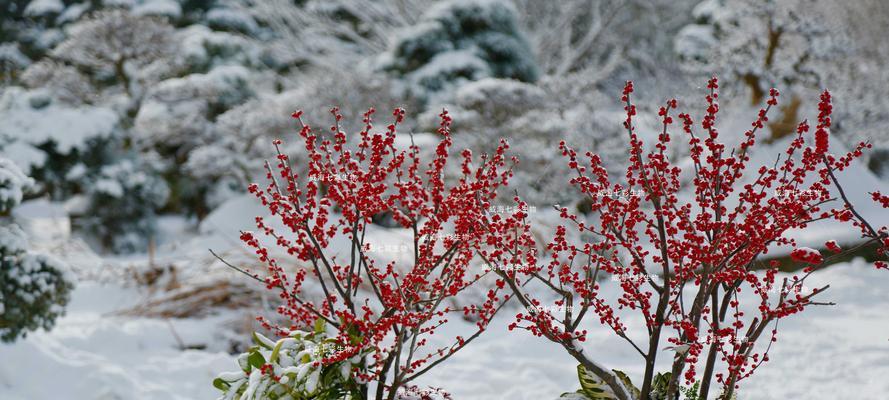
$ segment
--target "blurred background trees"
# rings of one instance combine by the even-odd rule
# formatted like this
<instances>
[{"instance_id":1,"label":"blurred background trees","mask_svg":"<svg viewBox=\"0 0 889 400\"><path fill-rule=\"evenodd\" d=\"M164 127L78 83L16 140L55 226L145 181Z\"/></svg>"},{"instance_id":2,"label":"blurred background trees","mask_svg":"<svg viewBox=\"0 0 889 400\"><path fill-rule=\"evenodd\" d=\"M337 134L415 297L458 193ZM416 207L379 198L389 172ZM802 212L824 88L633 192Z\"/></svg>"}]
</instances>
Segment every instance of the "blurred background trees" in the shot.
<instances>
[{"instance_id":1,"label":"blurred background trees","mask_svg":"<svg viewBox=\"0 0 889 400\"><path fill-rule=\"evenodd\" d=\"M65 204L83 232L91 232L108 251L137 251L146 249L158 215L177 213L198 221L239 193L261 168L255 160L268 153L270 139L296 134L289 114L297 107L318 115L337 104L350 125L370 106L383 110L403 105L412 116L405 131L430 132L440 108L448 106L455 118L454 137L458 144L483 152L506 135L523 161L517 168L517 181L532 204L541 207L579 202L577 195L553 188L553 178L563 173L555 146L562 138L599 152L614 171L620 171L620 154L627 144L619 126L621 106L613 100L625 80L633 79L649 98L639 99L640 106L659 103L670 93L696 94L694 88L714 73L726 84L724 99L733 103L724 119L731 125L732 114L747 116L771 86L779 87L787 100L771 122L768 141L777 142L815 106L803 102L829 83L836 99L834 133L848 142L869 138L877 147L867 158L871 171L884 177L889 175L889 105L883 92L889 49L881 31L889 17L889 6L877 0L849 3L836 0L746 1L702 0L559 1L509 0L294 0L134 0L130 1L2 0L0 4L0 151L37 181L29 197L46 197ZM652 130L656 121L640 120L640 131ZM298 163L301 148L287 149Z\"/></svg>"}]
</instances>

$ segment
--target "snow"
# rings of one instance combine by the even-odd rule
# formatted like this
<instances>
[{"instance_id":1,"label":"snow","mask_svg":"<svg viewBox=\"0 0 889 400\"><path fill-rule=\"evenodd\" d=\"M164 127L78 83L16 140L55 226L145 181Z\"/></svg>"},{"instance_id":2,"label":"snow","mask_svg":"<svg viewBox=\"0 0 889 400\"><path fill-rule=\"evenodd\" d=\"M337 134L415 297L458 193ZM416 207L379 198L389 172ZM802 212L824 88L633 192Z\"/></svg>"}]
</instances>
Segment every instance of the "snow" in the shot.
<instances>
[{"instance_id":1,"label":"snow","mask_svg":"<svg viewBox=\"0 0 889 400\"><path fill-rule=\"evenodd\" d=\"M821 253L817 250L807 247L799 247L794 249L793 253L797 255L802 259L821 259Z\"/></svg>"},{"instance_id":2,"label":"snow","mask_svg":"<svg viewBox=\"0 0 889 400\"><path fill-rule=\"evenodd\" d=\"M45 199L35 199L23 203L12 211L12 215L14 219L28 234L34 240L48 240L59 239L63 240L69 237L71 233L71 224L68 216L67 211L63 205L58 203L53 203Z\"/></svg>"},{"instance_id":3,"label":"snow","mask_svg":"<svg viewBox=\"0 0 889 400\"><path fill-rule=\"evenodd\" d=\"M212 233L218 233L227 234L253 226L254 217L258 215L263 215L267 214L267 210L258 202L256 198L250 195L243 195L230 200L214 210L201 223L199 229L203 234Z\"/></svg>"},{"instance_id":4,"label":"snow","mask_svg":"<svg viewBox=\"0 0 889 400\"><path fill-rule=\"evenodd\" d=\"M0 62L6 63L18 68L24 68L31 64L31 60L23 53L21 51L18 44L14 43L0 43Z\"/></svg>"},{"instance_id":5,"label":"snow","mask_svg":"<svg viewBox=\"0 0 889 400\"><path fill-rule=\"evenodd\" d=\"M0 157L0 213L4 213L20 204L26 191L35 186L35 181L29 177L12 161L6 158Z\"/></svg>"},{"instance_id":6,"label":"snow","mask_svg":"<svg viewBox=\"0 0 889 400\"><path fill-rule=\"evenodd\" d=\"M537 86L510 79L485 78L462 86L455 94L455 102L462 107L470 109L482 109L486 103L503 104L508 104L515 108L511 109L517 114L528 111L536 106L541 106L546 100L546 93Z\"/></svg>"},{"instance_id":7,"label":"snow","mask_svg":"<svg viewBox=\"0 0 889 400\"><path fill-rule=\"evenodd\" d=\"M7 253L14 253L24 251L27 247L27 236L18 225L12 224L5 225L0 225L0 251Z\"/></svg>"},{"instance_id":8,"label":"snow","mask_svg":"<svg viewBox=\"0 0 889 400\"><path fill-rule=\"evenodd\" d=\"M137 2L137 0L102 0L102 2L105 6L114 7L119 7L132 8Z\"/></svg>"},{"instance_id":9,"label":"snow","mask_svg":"<svg viewBox=\"0 0 889 400\"><path fill-rule=\"evenodd\" d=\"M31 17L38 17L61 13L64 10L65 6L61 0L34 0L29 3L25 9L24 14Z\"/></svg>"},{"instance_id":10,"label":"snow","mask_svg":"<svg viewBox=\"0 0 889 400\"><path fill-rule=\"evenodd\" d=\"M260 49L253 45L243 36L225 32L213 31L202 25L193 25L180 30L176 34L180 45L178 50L185 61L190 65L201 67L230 62L228 58L232 58L244 64L255 63Z\"/></svg>"},{"instance_id":11,"label":"snow","mask_svg":"<svg viewBox=\"0 0 889 400\"><path fill-rule=\"evenodd\" d=\"M131 8L134 15L144 15L165 16L175 19L181 17L182 13L181 5L177 2L173 0L145 0Z\"/></svg>"},{"instance_id":12,"label":"snow","mask_svg":"<svg viewBox=\"0 0 889 400\"><path fill-rule=\"evenodd\" d=\"M438 92L443 92L440 96L447 96L451 95L450 91L469 81L491 76L490 68L480 56L478 50L473 48L444 52L436 55L426 64L408 75L409 81L417 88L426 87L431 88ZM432 103L439 102L438 98L432 98Z\"/></svg>"},{"instance_id":13,"label":"snow","mask_svg":"<svg viewBox=\"0 0 889 400\"><path fill-rule=\"evenodd\" d=\"M229 8L214 8L206 13L205 18L211 25L242 32L250 34L258 31L259 27L255 20L248 15Z\"/></svg>"},{"instance_id":14,"label":"snow","mask_svg":"<svg viewBox=\"0 0 889 400\"><path fill-rule=\"evenodd\" d=\"M230 252L243 257L243 251L239 251L240 244L233 240L238 237L240 232L255 229L255 216L264 216L266 223L279 231L287 230L278 217L271 217L265 207L252 195L247 194L235 197L222 204L202 221L199 227L200 236L195 238L189 245L202 251L208 248L218 251ZM400 263L412 258L412 253L400 250L406 249L411 242L409 231L400 229L392 230L371 224L367 226L366 242L372 250L368 255L372 257L378 257L382 260L392 260ZM340 257L346 256L351 250L351 242L343 236L332 238L329 248L331 255L340 253ZM282 259L286 259L286 252L276 245L274 239L262 235L258 235L261 242L268 246L271 253L281 252ZM254 261L249 259L250 264Z\"/></svg>"},{"instance_id":15,"label":"snow","mask_svg":"<svg viewBox=\"0 0 889 400\"><path fill-rule=\"evenodd\" d=\"M56 19L57 23L71 22L75 21L85 14L89 10L90 6L90 2L81 2L83 3L78 3L68 6L62 14Z\"/></svg>"},{"instance_id":16,"label":"snow","mask_svg":"<svg viewBox=\"0 0 889 400\"><path fill-rule=\"evenodd\" d=\"M725 18L728 12L724 7L722 1L718 0L705 0L696 5L692 11L692 16L697 19L702 20L712 20Z\"/></svg>"},{"instance_id":17,"label":"snow","mask_svg":"<svg viewBox=\"0 0 889 400\"><path fill-rule=\"evenodd\" d=\"M674 45L675 51L680 55L692 59L703 59L707 54L707 50L717 42L713 32L713 27L708 25L688 25L678 32Z\"/></svg>"},{"instance_id":18,"label":"snow","mask_svg":"<svg viewBox=\"0 0 889 400\"><path fill-rule=\"evenodd\" d=\"M80 284L75 291L66 316L58 320L55 328L50 332L36 332L14 345L0 345L0 358L17 362L0 364L0 399L21 400L59 398L60 390L64 390L64 399L198 399L213 398L217 393L210 383L217 372L229 367L232 357L221 351L180 350L170 325L187 345L214 342L212 331L207 329L207 323L218 322L219 318L211 320L167 321L157 319L116 317L107 315L118 307L134 304L138 297L130 290L92 283Z\"/></svg>"}]
</instances>

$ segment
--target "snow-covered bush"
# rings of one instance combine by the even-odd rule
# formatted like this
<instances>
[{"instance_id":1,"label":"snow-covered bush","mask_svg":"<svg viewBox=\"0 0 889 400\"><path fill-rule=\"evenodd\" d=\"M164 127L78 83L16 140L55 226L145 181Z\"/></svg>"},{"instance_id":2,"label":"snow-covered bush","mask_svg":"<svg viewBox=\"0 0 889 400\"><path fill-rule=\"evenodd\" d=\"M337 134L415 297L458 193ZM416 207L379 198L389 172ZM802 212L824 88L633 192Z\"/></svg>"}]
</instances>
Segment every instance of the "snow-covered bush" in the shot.
<instances>
[{"instance_id":1,"label":"snow-covered bush","mask_svg":"<svg viewBox=\"0 0 889 400\"><path fill-rule=\"evenodd\" d=\"M249 70L240 66L220 66L205 74L192 74L182 78L175 78L162 81L150 89L134 121L134 132L140 147L170 152L174 159L186 159L188 152L210 140L208 129L215 117L227 110L247 100L253 94L248 83Z\"/></svg>"},{"instance_id":2,"label":"snow-covered bush","mask_svg":"<svg viewBox=\"0 0 889 400\"><path fill-rule=\"evenodd\" d=\"M213 382L214 386L224 392L219 400L309 399L322 400L365 399L366 393L362 393L362 385L358 383L355 373L364 369L363 355L359 354L347 359L333 362L329 361L330 357L344 348L335 337L328 337L322 319L312 333L294 329L276 341L268 338L259 333L252 334L256 345L236 358L240 371L221 373Z\"/></svg>"},{"instance_id":3,"label":"snow-covered bush","mask_svg":"<svg viewBox=\"0 0 889 400\"><path fill-rule=\"evenodd\" d=\"M535 207L550 209L554 204L570 205L580 198L570 191L561 190L561 179L568 171L562 163L554 162L560 155L553 147L566 137L576 137L578 132L571 132L569 123L564 114L549 107L551 103L549 95L535 85L509 79L485 78L479 81L467 83L455 91L453 103L446 106L449 112L455 116L453 140L457 146L481 153L489 153L495 150L501 138L508 138L511 149L520 161L513 169L515 176L513 181L523 198ZM434 131L438 111L430 110L421 115L421 128L425 131ZM459 177L463 172L456 166L448 172L449 176ZM504 202L512 201L504 198Z\"/></svg>"},{"instance_id":4,"label":"snow-covered bush","mask_svg":"<svg viewBox=\"0 0 889 400\"><path fill-rule=\"evenodd\" d=\"M59 260L48 255L31 253L26 250L26 241L24 232L15 224L0 227L0 341L10 342L26 335L27 331L32 331L40 328L51 329L56 319L64 313L64 307L68 302L73 280L66 265Z\"/></svg>"},{"instance_id":5,"label":"snow-covered bush","mask_svg":"<svg viewBox=\"0 0 889 400\"><path fill-rule=\"evenodd\" d=\"M455 104L464 109L474 111L479 114L480 120L461 121L462 125L471 125L488 120L490 125L501 125L514 117L546 106L548 99L545 92L536 86L518 81L507 79L487 78L482 80L465 85L457 91L454 100Z\"/></svg>"},{"instance_id":6,"label":"snow-covered bush","mask_svg":"<svg viewBox=\"0 0 889 400\"><path fill-rule=\"evenodd\" d=\"M159 174L155 162L126 158L115 163L102 167L96 177L92 178L86 190L88 201L87 217L83 221L84 226L95 235L102 243L117 252L132 252L146 249L156 230L155 212L165 205L170 195L170 190L167 184Z\"/></svg>"},{"instance_id":7,"label":"snow-covered bush","mask_svg":"<svg viewBox=\"0 0 889 400\"><path fill-rule=\"evenodd\" d=\"M330 110L338 101L342 104L341 113L347 116L359 116L368 103L390 108L412 105L411 101L399 100L391 95L391 82L386 77L367 73L361 69L350 71L330 69L322 71L309 71L297 77L300 87L277 94L253 98L222 113L207 130L203 143L187 153L187 158L180 171L187 183L183 189L189 191L188 208L200 217L233 195L242 192L257 170L261 169L269 141L293 129L295 123L290 116L295 103L306 109L322 111ZM294 168L300 170L304 168L305 159L302 155L302 147L292 142L282 149L293 155ZM343 129L359 130L361 126L345 119L341 123Z\"/></svg>"},{"instance_id":8,"label":"snow-covered bush","mask_svg":"<svg viewBox=\"0 0 889 400\"><path fill-rule=\"evenodd\" d=\"M186 154L187 158L179 170L177 200L190 212L201 219L214 208L238 193L243 193L243 189L249 182L254 171L261 168L264 151L270 138L274 135L292 129L293 121L288 116L292 111L293 100L301 98L298 93L286 92L281 94L252 99L225 112L217 117L215 123L209 127L202 142Z\"/></svg>"},{"instance_id":9,"label":"snow-covered bush","mask_svg":"<svg viewBox=\"0 0 889 400\"><path fill-rule=\"evenodd\" d=\"M178 177L176 190L177 202L184 208L186 212L202 219L214 209L233 197L243 193L244 182L248 182L248 172L252 160L248 155L232 150L244 147L225 139L223 143L201 146L190 153L188 161L182 166L182 175Z\"/></svg>"},{"instance_id":10,"label":"snow-covered bush","mask_svg":"<svg viewBox=\"0 0 889 400\"><path fill-rule=\"evenodd\" d=\"M684 60L687 68L707 74L720 73L728 85L745 85L751 92L754 104L765 98L769 87L779 84L788 88L797 84L822 86L831 63L849 55L852 48L847 42L850 37L832 29L822 19L832 10L838 10L843 6L839 4L823 7L812 7L810 1L798 0L776 1L742 0L738 1L706 0L697 5L692 12L696 23L684 27L677 36L674 48Z\"/></svg>"},{"instance_id":11,"label":"snow-covered bush","mask_svg":"<svg viewBox=\"0 0 889 400\"><path fill-rule=\"evenodd\" d=\"M511 4L500 0L469 1L465 0L450 0L436 5L427 11L416 25L404 29L386 52L379 59L380 68L402 78L406 86L406 93L424 100L437 100L448 95L461 84L487 77L509 78L527 82L534 82L538 76L537 66L530 48L517 23L516 11Z\"/></svg>"},{"instance_id":12,"label":"snow-covered bush","mask_svg":"<svg viewBox=\"0 0 889 400\"><path fill-rule=\"evenodd\" d=\"M247 37L227 32L214 31L203 25L192 25L179 30L175 34L176 39L179 43L177 62L182 63L184 69L190 72L205 72L222 65L239 65L255 67L260 67L267 64L268 53L262 50L261 46L253 40Z\"/></svg>"},{"instance_id":13,"label":"snow-covered bush","mask_svg":"<svg viewBox=\"0 0 889 400\"><path fill-rule=\"evenodd\" d=\"M16 43L0 43L0 84L8 84L17 79L20 72L30 65L32 62L20 49L20 45Z\"/></svg>"},{"instance_id":14,"label":"snow-covered bush","mask_svg":"<svg viewBox=\"0 0 889 400\"><path fill-rule=\"evenodd\" d=\"M240 152L249 147L249 141L242 142L243 137L229 136L228 132L215 128L217 118L254 95L249 82L250 71L239 65L228 65L214 68L206 74L193 74L160 82L149 91L136 117L133 132L139 150L159 153L165 160L164 173L174 193L173 206L178 210L201 216L206 215L218 202L207 203L208 191L215 190L232 183L239 184L244 181L238 161L246 156ZM221 182L215 178L236 177L234 182ZM234 146L233 152L221 151ZM224 168L219 163L227 163L228 168Z\"/></svg>"},{"instance_id":15,"label":"snow-covered bush","mask_svg":"<svg viewBox=\"0 0 889 400\"><path fill-rule=\"evenodd\" d=\"M16 206L21 203L26 191L35 184L34 180L26 175L13 161L6 158L0 157L0 215L7 215Z\"/></svg>"},{"instance_id":16,"label":"snow-covered bush","mask_svg":"<svg viewBox=\"0 0 889 400\"><path fill-rule=\"evenodd\" d=\"M656 0L636 1L614 0L562 0L558 1L510 0L519 11L519 23L528 38L540 69L541 77L538 83L549 92L559 94L554 100L562 107L571 107L588 100L589 95L598 95L602 88L620 85L619 76L632 76L638 79L651 79L660 87L668 86L682 76L675 69L675 55L670 48L675 32L690 21L688 10L700 0Z\"/></svg>"},{"instance_id":17,"label":"snow-covered bush","mask_svg":"<svg viewBox=\"0 0 889 400\"><path fill-rule=\"evenodd\" d=\"M61 0L33 0L25 7L24 14L30 17L47 17L59 15L64 10L65 6Z\"/></svg>"},{"instance_id":18,"label":"snow-covered bush","mask_svg":"<svg viewBox=\"0 0 889 400\"><path fill-rule=\"evenodd\" d=\"M207 11L204 16L204 19L209 26L216 30L239 32L246 34L256 34L259 30L259 26L252 16L249 14L241 12L235 9L224 7L216 7Z\"/></svg>"},{"instance_id":19,"label":"snow-covered bush","mask_svg":"<svg viewBox=\"0 0 889 400\"><path fill-rule=\"evenodd\" d=\"M53 59L89 72L90 78L122 90L128 97L139 98L143 90L145 73L152 72L153 68L162 68L169 64L169 58L174 54L176 44L173 39L174 28L162 18L147 16L139 16L122 9L109 9L96 12L80 20L70 26L67 38L49 52Z\"/></svg>"},{"instance_id":20,"label":"snow-covered bush","mask_svg":"<svg viewBox=\"0 0 889 400\"><path fill-rule=\"evenodd\" d=\"M61 103L75 106L94 103L98 98L98 90L90 83L88 78L75 67L64 63L48 59L44 59L32 64L21 76L22 83L30 88L39 88L47 90L53 95L53 99Z\"/></svg>"},{"instance_id":21,"label":"snow-covered bush","mask_svg":"<svg viewBox=\"0 0 889 400\"><path fill-rule=\"evenodd\" d=\"M881 172L880 162L889 149L889 101L874 82L884 82L889 74L889 45L880 26L889 18L889 8L881 1L863 0L850 7L845 3L826 0L784 0L780 1L736 0L705 0L693 9L695 21L681 30L675 39L675 49L681 58L683 67L687 72L708 76L717 72L723 77L726 88L747 92L752 104L756 104L766 97L768 87L782 86L791 99L779 110L783 115L773 118L769 125L774 140L793 134L794 120L802 119L798 110L815 105L803 103L805 99L812 99L829 84L838 100L834 105L834 133L848 147L853 147L864 132L879 151L874 152L872 170Z\"/></svg>"},{"instance_id":22,"label":"snow-covered bush","mask_svg":"<svg viewBox=\"0 0 889 400\"><path fill-rule=\"evenodd\" d=\"M279 60L283 68L310 66L327 68L331 65L354 65L385 50L390 41L392 32L415 23L421 14L432 4L434 0L381 0L370 2L359 0L310 0L302 1L280 0L234 2L241 12L252 16L262 27L268 27L271 36L264 41Z\"/></svg>"},{"instance_id":23,"label":"snow-covered bush","mask_svg":"<svg viewBox=\"0 0 889 400\"><path fill-rule=\"evenodd\" d=\"M50 329L58 316L63 314L65 305L68 301L73 279L66 265L51 256L28 252L26 234L16 225L3 216L20 203L23 193L34 183L10 160L0 157L0 282L0 341L11 342L31 331L41 328Z\"/></svg>"},{"instance_id":24,"label":"snow-covered bush","mask_svg":"<svg viewBox=\"0 0 889 400\"><path fill-rule=\"evenodd\" d=\"M62 199L81 191L86 175L113 159L118 142L119 117L110 108L84 105L72 106L58 100L45 90L27 90L17 87L9 87L0 96L0 117L4 122L0 127L0 147L5 155L30 174L38 183L37 191L46 193L55 199Z\"/></svg>"},{"instance_id":25,"label":"snow-covered bush","mask_svg":"<svg viewBox=\"0 0 889 400\"><path fill-rule=\"evenodd\" d=\"M165 17L174 21L182 17L182 7L179 1L175 0L135 0L131 10L132 14L139 16L144 16Z\"/></svg>"}]
</instances>

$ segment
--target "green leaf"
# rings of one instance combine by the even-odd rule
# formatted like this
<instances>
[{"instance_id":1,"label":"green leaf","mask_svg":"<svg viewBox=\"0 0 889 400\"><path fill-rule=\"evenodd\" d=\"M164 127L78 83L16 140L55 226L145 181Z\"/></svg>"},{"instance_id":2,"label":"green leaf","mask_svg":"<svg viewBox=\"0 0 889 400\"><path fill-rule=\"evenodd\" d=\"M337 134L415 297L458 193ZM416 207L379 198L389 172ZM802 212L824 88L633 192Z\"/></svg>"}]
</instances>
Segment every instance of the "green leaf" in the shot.
<instances>
[{"instance_id":1,"label":"green leaf","mask_svg":"<svg viewBox=\"0 0 889 400\"><path fill-rule=\"evenodd\" d=\"M222 379L221 378L217 378L213 380L213 386L218 389L224 392L229 390L230 386L230 384Z\"/></svg>"},{"instance_id":2,"label":"green leaf","mask_svg":"<svg viewBox=\"0 0 889 400\"><path fill-rule=\"evenodd\" d=\"M631 380L625 372L619 370L612 369L613 372L630 392L633 398L641 398L641 391L636 387L632 384Z\"/></svg>"},{"instance_id":3,"label":"green leaf","mask_svg":"<svg viewBox=\"0 0 889 400\"><path fill-rule=\"evenodd\" d=\"M248 364L254 368L260 368L267 363L263 355L257 350L252 351L248 357Z\"/></svg>"},{"instance_id":4,"label":"green leaf","mask_svg":"<svg viewBox=\"0 0 889 400\"><path fill-rule=\"evenodd\" d=\"M267 349L271 349L275 346L275 342L261 334L257 332L253 332L252 337L253 335L254 342L258 345L263 347Z\"/></svg>"},{"instance_id":5,"label":"green leaf","mask_svg":"<svg viewBox=\"0 0 889 400\"><path fill-rule=\"evenodd\" d=\"M701 381L696 381L692 386L685 388L680 386L680 391L683 393L685 400L697 400L700 398L699 394Z\"/></svg>"},{"instance_id":6,"label":"green leaf","mask_svg":"<svg viewBox=\"0 0 889 400\"><path fill-rule=\"evenodd\" d=\"M586 396L592 400L612 399L616 399L616 398L611 391L597 376L586 370L582 364L579 364L577 368L581 389Z\"/></svg>"},{"instance_id":7,"label":"green leaf","mask_svg":"<svg viewBox=\"0 0 889 400\"><path fill-rule=\"evenodd\" d=\"M277 361L281 347L285 342L285 340L283 339L277 341L270 356L270 363L274 363Z\"/></svg>"},{"instance_id":8,"label":"green leaf","mask_svg":"<svg viewBox=\"0 0 889 400\"><path fill-rule=\"evenodd\" d=\"M319 318L315 320L314 329L315 333L319 333L320 334L325 332L325 326L326 322L321 318Z\"/></svg>"},{"instance_id":9,"label":"green leaf","mask_svg":"<svg viewBox=\"0 0 889 400\"><path fill-rule=\"evenodd\" d=\"M558 398L563 398L571 400L589 400L589 397L581 390L579 390L575 392L568 392L562 393L560 397Z\"/></svg>"},{"instance_id":10,"label":"green leaf","mask_svg":"<svg viewBox=\"0 0 889 400\"><path fill-rule=\"evenodd\" d=\"M654 377L652 383L651 398L655 400L665 400L669 384L672 374L671 372L666 372L664 373L657 373Z\"/></svg>"}]
</instances>

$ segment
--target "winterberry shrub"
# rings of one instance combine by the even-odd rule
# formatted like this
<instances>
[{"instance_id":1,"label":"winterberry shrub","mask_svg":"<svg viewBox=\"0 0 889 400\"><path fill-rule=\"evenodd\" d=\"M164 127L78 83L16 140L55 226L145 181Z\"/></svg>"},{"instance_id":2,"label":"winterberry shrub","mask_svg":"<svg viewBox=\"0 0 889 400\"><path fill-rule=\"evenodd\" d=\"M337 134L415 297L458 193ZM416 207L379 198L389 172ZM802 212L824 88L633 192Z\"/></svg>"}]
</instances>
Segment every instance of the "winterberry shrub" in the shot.
<instances>
[{"instance_id":1,"label":"winterberry shrub","mask_svg":"<svg viewBox=\"0 0 889 400\"><path fill-rule=\"evenodd\" d=\"M285 338L291 331L323 322L331 326L337 350L318 361L320 365L332 365L361 355L359 364L351 367L350 378L360 383L361 398L392 399L418 377L440 364L479 336L509 297L501 293L503 286L491 287L480 301L473 303L462 296L487 273L473 273L470 266L479 264L478 254L498 240L488 228L496 217L486 212L511 177L514 160L505 156L508 146L503 140L492 154L477 156L464 149L459 159L462 176L446 183L444 171L454 159L451 149L450 116L443 110L438 131L439 140L430 159L421 161L421 152L411 135L397 135L397 127L406 113L401 109L394 110L394 122L378 133L372 124L373 108L364 114L364 127L351 142L340 126L342 116L335 107L329 135L322 136L304 123L301 110L292 115L300 126L299 137L304 141L307 163L299 168L308 172L302 176L292 167L289 156L280 152L281 140L273 142L278 152L275 162L266 162L268 185L250 184L249 191L267 208L272 218L256 217L257 232L242 232L241 240L255 252L264 269L263 275L230 265L264 282L269 290L278 292L281 302L276 311L289 323L281 324L259 317L264 327ZM387 229L384 240L405 239L392 245L403 252L392 253L375 251L366 237L370 222L381 213L390 216L395 226ZM453 318L473 318L476 325L465 334L447 338L435 334ZM261 373L279 380L281 372L272 366L263 368ZM370 394L370 383L375 381L375 392ZM396 140L410 145L398 146Z\"/></svg>"},{"instance_id":2,"label":"winterberry shrub","mask_svg":"<svg viewBox=\"0 0 889 400\"><path fill-rule=\"evenodd\" d=\"M621 96L627 113L624 125L629 140L628 165L624 176L610 176L595 152L579 153L563 141L559 146L572 172L569 183L590 199L591 218L575 215L567 208L559 208L564 223L541 252L522 213L495 220L486 230L500 234L496 250L482 249L480 253L524 307L509 329L522 329L561 345L587 372L587 380L617 399L675 398L684 384L698 384L699 399L707 399L711 386L721 386L720 399L730 399L739 385L769 359L769 350L777 338L777 321L823 303L815 299L830 286L807 288L806 279L836 256L823 256L819 251L799 246L789 233L806 232L817 222L845 223L861 230L864 243L878 242L882 258L889 247L889 232L866 221L850 202L836 174L850 166L871 144L861 143L845 154L830 153L831 97L826 90L821 96L814 133L808 122L801 122L785 150L767 165L752 165L750 155L773 107L778 104L778 90L770 90L767 102L735 148L721 141L716 121L720 111L717 79L713 78L707 85L706 110L700 124L701 134L689 113L676 113L678 102L671 98L659 111L662 127L652 148L647 148L635 129L636 106L632 102L633 84L628 81ZM581 324L590 315L628 344L646 366L638 390L624 373L606 368L581 346L588 334ZM785 249L802 268L800 272L780 279L777 261L765 262L767 254ZM619 281L619 297L607 298L601 293L599 279L607 277ZM668 148L680 140L687 141L689 160L672 159ZM656 374L655 363L660 355L673 361L671 370ZM630 330L627 322L631 317L644 322L644 329ZM887 207L889 198L873 192L873 199ZM824 245L832 251L842 251L834 241ZM519 264L523 268L507 269L498 266ZM753 297L753 304L741 301Z\"/></svg>"}]
</instances>

